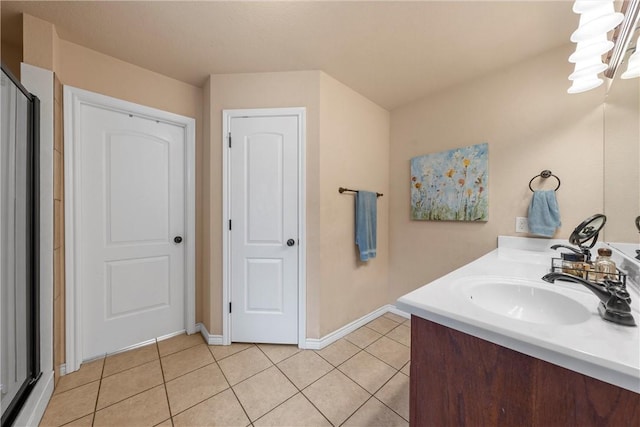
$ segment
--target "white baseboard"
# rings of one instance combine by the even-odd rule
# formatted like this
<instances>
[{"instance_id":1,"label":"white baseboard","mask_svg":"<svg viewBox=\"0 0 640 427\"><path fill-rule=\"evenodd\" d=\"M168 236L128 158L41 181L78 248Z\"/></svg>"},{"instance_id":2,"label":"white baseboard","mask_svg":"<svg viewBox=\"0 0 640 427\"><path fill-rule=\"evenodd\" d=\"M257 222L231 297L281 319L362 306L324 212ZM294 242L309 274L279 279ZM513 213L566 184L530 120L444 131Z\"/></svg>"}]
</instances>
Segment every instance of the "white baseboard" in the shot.
<instances>
[{"instance_id":1,"label":"white baseboard","mask_svg":"<svg viewBox=\"0 0 640 427\"><path fill-rule=\"evenodd\" d=\"M408 319L411 318L409 314L396 308L395 305L388 304L379 308L360 318L319 339L307 338L304 344L305 349L320 350L368 323L385 313L390 312ZM223 335L213 335L209 333L204 324L198 322L195 327L196 332L200 332L205 341L208 345L223 345Z\"/></svg>"},{"instance_id":2,"label":"white baseboard","mask_svg":"<svg viewBox=\"0 0 640 427\"><path fill-rule=\"evenodd\" d=\"M63 376L67 374L66 365L64 363L59 366L59 375L62 376Z\"/></svg>"},{"instance_id":3,"label":"white baseboard","mask_svg":"<svg viewBox=\"0 0 640 427\"><path fill-rule=\"evenodd\" d=\"M388 304L379 308L360 318L342 327L319 339L307 338L305 342L305 349L319 350L329 345L382 315L389 312L399 315L406 318L410 318L410 315L396 308L395 305Z\"/></svg>"},{"instance_id":4,"label":"white baseboard","mask_svg":"<svg viewBox=\"0 0 640 427\"><path fill-rule=\"evenodd\" d=\"M39 425L49 401L53 393L54 387L54 371L44 372L31 392L29 396L13 425L16 426L35 426Z\"/></svg>"},{"instance_id":5,"label":"white baseboard","mask_svg":"<svg viewBox=\"0 0 640 427\"><path fill-rule=\"evenodd\" d=\"M209 333L204 324L198 322L195 326L195 331L200 332L203 337L205 341L208 345L223 345L223 339L222 335L213 335Z\"/></svg>"},{"instance_id":6,"label":"white baseboard","mask_svg":"<svg viewBox=\"0 0 640 427\"><path fill-rule=\"evenodd\" d=\"M411 319L411 315L410 314L398 309L397 307L393 305L389 305L388 307L390 307L388 311L394 314L398 315L407 319Z\"/></svg>"}]
</instances>

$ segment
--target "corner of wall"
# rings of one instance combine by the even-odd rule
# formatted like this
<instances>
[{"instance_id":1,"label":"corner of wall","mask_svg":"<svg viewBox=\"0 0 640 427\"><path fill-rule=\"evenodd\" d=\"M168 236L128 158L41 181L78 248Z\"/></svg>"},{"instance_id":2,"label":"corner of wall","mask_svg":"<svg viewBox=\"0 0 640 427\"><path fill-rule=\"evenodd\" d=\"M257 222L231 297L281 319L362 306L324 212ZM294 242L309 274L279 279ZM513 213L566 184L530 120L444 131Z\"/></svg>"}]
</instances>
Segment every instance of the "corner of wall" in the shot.
<instances>
[{"instance_id":1,"label":"corner of wall","mask_svg":"<svg viewBox=\"0 0 640 427\"><path fill-rule=\"evenodd\" d=\"M23 16L23 60L25 63L49 70L54 70L54 56L55 52L54 45L54 39L58 37L53 24L25 13Z\"/></svg>"}]
</instances>

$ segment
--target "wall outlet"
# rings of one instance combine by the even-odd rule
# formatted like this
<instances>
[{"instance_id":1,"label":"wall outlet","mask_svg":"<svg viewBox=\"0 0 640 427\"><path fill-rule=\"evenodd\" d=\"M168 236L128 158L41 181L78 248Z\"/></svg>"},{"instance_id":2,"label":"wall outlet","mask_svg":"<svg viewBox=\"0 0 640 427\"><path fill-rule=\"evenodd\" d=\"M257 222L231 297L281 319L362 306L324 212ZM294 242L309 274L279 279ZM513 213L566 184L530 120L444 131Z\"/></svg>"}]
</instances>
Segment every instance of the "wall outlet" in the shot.
<instances>
[{"instance_id":1,"label":"wall outlet","mask_svg":"<svg viewBox=\"0 0 640 427\"><path fill-rule=\"evenodd\" d=\"M527 217L516 217L515 222L515 231L518 233L527 233L529 232L528 219Z\"/></svg>"}]
</instances>

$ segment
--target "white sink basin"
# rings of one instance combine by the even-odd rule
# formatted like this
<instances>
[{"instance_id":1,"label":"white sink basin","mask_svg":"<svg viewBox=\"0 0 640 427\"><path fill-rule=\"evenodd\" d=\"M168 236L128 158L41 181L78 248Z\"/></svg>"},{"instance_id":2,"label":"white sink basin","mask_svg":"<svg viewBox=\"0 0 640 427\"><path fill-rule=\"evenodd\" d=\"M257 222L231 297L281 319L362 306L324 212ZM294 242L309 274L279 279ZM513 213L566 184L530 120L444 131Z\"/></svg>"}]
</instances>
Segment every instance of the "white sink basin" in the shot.
<instances>
[{"instance_id":1,"label":"white sink basin","mask_svg":"<svg viewBox=\"0 0 640 427\"><path fill-rule=\"evenodd\" d=\"M468 286L462 286L462 290L465 296L469 298L470 302L487 311L513 319L538 324L570 325L585 322L591 317L590 311L578 301L559 293L523 283L480 282L482 283L468 283Z\"/></svg>"}]
</instances>

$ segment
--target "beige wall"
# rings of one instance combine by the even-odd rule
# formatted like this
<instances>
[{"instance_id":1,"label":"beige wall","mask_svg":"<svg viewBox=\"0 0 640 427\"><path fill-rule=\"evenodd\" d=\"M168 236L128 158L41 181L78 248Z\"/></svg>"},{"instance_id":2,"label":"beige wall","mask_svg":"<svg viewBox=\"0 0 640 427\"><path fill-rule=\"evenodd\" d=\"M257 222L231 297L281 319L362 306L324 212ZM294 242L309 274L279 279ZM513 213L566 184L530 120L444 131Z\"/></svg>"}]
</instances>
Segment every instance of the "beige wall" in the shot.
<instances>
[{"instance_id":1,"label":"beige wall","mask_svg":"<svg viewBox=\"0 0 640 427\"><path fill-rule=\"evenodd\" d=\"M321 72L320 85L320 255L320 338L390 302L387 298L389 247L388 225L389 221L389 136L390 116L388 112L328 75ZM339 194L337 189L341 186L383 193L377 204L377 257L367 262L360 262L354 236L354 195L349 193Z\"/></svg>"},{"instance_id":2,"label":"beige wall","mask_svg":"<svg viewBox=\"0 0 640 427\"><path fill-rule=\"evenodd\" d=\"M23 61L28 64L55 71L54 58L57 53L58 41L59 39L54 25L35 17L23 13Z\"/></svg>"},{"instance_id":3,"label":"beige wall","mask_svg":"<svg viewBox=\"0 0 640 427\"><path fill-rule=\"evenodd\" d=\"M1 45L1 50L0 54L2 62L8 67L11 72L16 78L20 79L20 64L22 61L22 47L10 44L4 43L4 39Z\"/></svg>"},{"instance_id":4,"label":"beige wall","mask_svg":"<svg viewBox=\"0 0 640 427\"><path fill-rule=\"evenodd\" d=\"M57 82L171 112L191 117L196 119L196 292L198 296L203 294L203 263L198 254L202 254L202 233L204 221L201 194L203 190L203 96L202 89L144 69L58 38L55 28L51 23L24 14L23 19L23 59L25 63L54 71ZM59 220L61 216L63 193L61 189L56 194L56 208L58 221L53 220L57 236L55 242L57 253L54 263L55 300L54 305L54 353L56 373L60 363L64 361L64 284L63 258L64 237L61 233L65 226ZM62 137L62 102L60 90L56 90L55 128L57 145L55 149L58 179L55 184L62 184L62 178L59 174L64 153L61 145ZM201 307L197 303L196 322L200 322L202 318Z\"/></svg>"},{"instance_id":5,"label":"beige wall","mask_svg":"<svg viewBox=\"0 0 640 427\"><path fill-rule=\"evenodd\" d=\"M607 223L604 229L604 234L607 241L612 242L640 243L640 235L635 226L635 219L640 213L640 79L623 80L618 78L613 83L607 96L604 108L605 112L604 132L605 144L604 164L605 176L605 213L607 217Z\"/></svg>"},{"instance_id":6,"label":"beige wall","mask_svg":"<svg viewBox=\"0 0 640 427\"><path fill-rule=\"evenodd\" d=\"M390 220L391 249L390 262L390 297L396 298L466 263L495 248L497 235L514 235L515 216L526 216L531 194L528 185L530 179L544 169L549 169L561 178L563 184L557 193L563 225L555 237L566 238L577 224L587 217L603 210L602 104L604 88L576 95L566 94L571 67L567 60L573 46L567 45L513 66L444 91L393 111L391 115L390 202L392 206ZM413 221L409 220L409 161L412 157L484 142L489 143L489 221L482 223L469 223Z\"/></svg>"},{"instance_id":7,"label":"beige wall","mask_svg":"<svg viewBox=\"0 0 640 427\"><path fill-rule=\"evenodd\" d=\"M58 38L53 25L31 17L25 17L24 62L54 70L60 82L122 99L196 118L196 179L197 321L202 321L211 334L222 334L222 173L222 109L247 108L306 107L307 291L307 338L319 338L411 290L466 263L495 247L497 235L514 235L514 216L525 216L530 197L529 180L543 169L550 169L563 180L558 196L564 225L557 236L566 238L575 225L586 217L603 209L602 105L603 89L572 96L566 95L570 66L566 61L572 46L560 48L493 74L440 92L389 113L321 71L211 75L204 88L195 87ZM488 141L490 157L490 221L483 223L423 222L409 220L409 161L410 157ZM337 194L339 185L385 193L378 201L378 258L368 263L359 263L353 239L353 196Z\"/></svg>"},{"instance_id":8,"label":"beige wall","mask_svg":"<svg viewBox=\"0 0 640 427\"><path fill-rule=\"evenodd\" d=\"M209 331L214 334L222 334L222 285L221 280L222 202L220 189L222 185L221 165L222 145L222 109L247 108L306 107L306 208L307 258L306 262L307 322L307 338L319 338L387 303L386 290L388 279L388 199L380 199L378 215L378 257L369 263L359 263L355 249L353 225L354 216L352 195L340 195L337 190L340 185L386 192L388 188L388 159L389 113L324 73L316 71L297 72L214 75L210 77L211 121L210 186L212 190L210 204L210 225L211 244L209 256L211 271L210 301L202 303L211 305L210 316L206 317L212 326Z\"/></svg>"},{"instance_id":9,"label":"beige wall","mask_svg":"<svg viewBox=\"0 0 640 427\"><path fill-rule=\"evenodd\" d=\"M204 221L201 195L203 191L203 89L199 88L139 67L61 39L58 44L57 65L56 72L63 85L68 85L189 117L195 118L196 124L196 295L202 295L204 280L202 259L198 256L203 245L202 233ZM200 322L203 316L196 303L196 322Z\"/></svg>"},{"instance_id":10,"label":"beige wall","mask_svg":"<svg viewBox=\"0 0 640 427\"><path fill-rule=\"evenodd\" d=\"M319 99L320 71L304 71L298 72L215 75L210 76L210 127L211 131L209 164L210 170L210 217L208 222L211 244L209 249L210 283L211 299L203 304L210 304L210 312L204 315L205 324L211 334L222 334L222 148L222 109L295 107L306 107L306 130L307 254L307 332L310 337L317 336L319 329L317 322L319 294L319 231L320 227L319 208L320 203L318 191L319 181L318 155L319 151Z\"/></svg>"}]
</instances>

